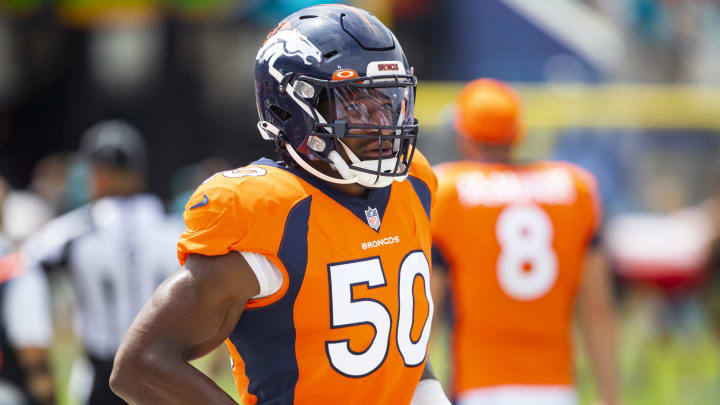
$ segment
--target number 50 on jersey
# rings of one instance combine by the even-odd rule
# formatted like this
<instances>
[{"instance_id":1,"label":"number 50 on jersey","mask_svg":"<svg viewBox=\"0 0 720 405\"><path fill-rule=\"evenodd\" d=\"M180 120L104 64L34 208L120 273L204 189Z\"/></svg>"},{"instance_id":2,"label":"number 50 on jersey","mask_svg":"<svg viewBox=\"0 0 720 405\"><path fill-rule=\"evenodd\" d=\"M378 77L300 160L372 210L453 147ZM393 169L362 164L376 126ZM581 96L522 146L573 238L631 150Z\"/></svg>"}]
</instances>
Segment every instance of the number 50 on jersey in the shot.
<instances>
[{"instance_id":1,"label":"number 50 on jersey","mask_svg":"<svg viewBox=\"0 0 720 405\"><path fill-rule=\"evenodd\" d=\"M331 328L336 329L366 324L374 327L375 335L368 347L359 353L350 349L350 338L326 342L326 353L332 367L340 374L351 377L363 377L377 370L384 362L391 344L396 344L406 366L418 366L424 361L430 333L433 308L433 304L430 292L430 270L428 261L423 251L412 251L404 258L400 266L397 289L398 299L398 313L393 315L381 301L370 298L353 298L353 287L363 285L370 291L381 288L390 288L387 283L380 258L376 257L328 265L330 290ZM413 290L417 278L422 278L424 285L424 292L429 308L427 317L424 321L419 339L413 340L411 334L416 311ZM393 318L397 321L396 335L393 340L391 335Z\"/></svg>"}]
</instances>

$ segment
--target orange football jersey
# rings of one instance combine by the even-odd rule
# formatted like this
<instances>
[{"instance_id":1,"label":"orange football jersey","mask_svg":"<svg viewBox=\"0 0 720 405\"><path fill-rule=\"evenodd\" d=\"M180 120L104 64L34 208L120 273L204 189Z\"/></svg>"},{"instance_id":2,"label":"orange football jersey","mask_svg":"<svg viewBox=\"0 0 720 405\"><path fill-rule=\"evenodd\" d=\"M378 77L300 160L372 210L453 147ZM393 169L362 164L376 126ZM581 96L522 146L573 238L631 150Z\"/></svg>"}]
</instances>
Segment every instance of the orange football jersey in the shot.
<instances>
[{"instance_id":1,"label":"orange football jersey","mask_svg":"<svg viewBox=\"0 0 720 405\"><path fill-rule=\"evenodd\" d=\"M454 392L460 393L468 389L507 384L542 385L566 385L572 383L571 343L570 338L573 303L581 276L585 253L596 231L600 215L594 178L587 172L568 163L546 162L515 166L474 162L460 162L441 165L436 169L439 185L432 216L434 248L450 270L450 287L454 314L453 335L453 368Z\"/></svg>"},{"instance_id":2,"label":"orange football jersey","mask_svg":"<svg viewBox=\"0 0 720 405\"><path fill-rule=\"evenodd\" d=\"M431 204L437 184L434 174L423 156L416 152L407 180L379 189L370 189L367 198L357 198L341 193L328 184L299 169L281 167L266 158L242 168L217 174L201 185L190 199L184 215L187 227L177 247L181 263L191 254L217 255L236 250L263 254L284 273L283 288L271 296L251 301L226 342L233 361L233 371L243 404L409 404L424 367L431 324L432 304L429 287L431 236L429 217Z\"/></svg>"}]
</instances>

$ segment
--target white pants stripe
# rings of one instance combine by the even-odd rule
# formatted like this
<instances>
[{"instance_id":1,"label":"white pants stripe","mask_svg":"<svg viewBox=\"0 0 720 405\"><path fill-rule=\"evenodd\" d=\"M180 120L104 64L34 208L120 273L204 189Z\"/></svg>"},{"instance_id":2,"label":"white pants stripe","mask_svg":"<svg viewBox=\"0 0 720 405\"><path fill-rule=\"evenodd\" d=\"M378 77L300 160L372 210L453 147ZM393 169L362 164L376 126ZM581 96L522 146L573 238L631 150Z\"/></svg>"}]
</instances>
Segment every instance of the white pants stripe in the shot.
<instances>
[{"instance_id":1,"label":"white pants stripe","mask_svg":"<svg viewBox=\"0 0 720 405\"><path fill-rule=\"evenodd\" d=\"M571 386L511 385L503 385L505 386L486 387L469 390L461 393L458 398L457 405L577 405L578 401L575 391Z\"/></svg>"}]
</instances>

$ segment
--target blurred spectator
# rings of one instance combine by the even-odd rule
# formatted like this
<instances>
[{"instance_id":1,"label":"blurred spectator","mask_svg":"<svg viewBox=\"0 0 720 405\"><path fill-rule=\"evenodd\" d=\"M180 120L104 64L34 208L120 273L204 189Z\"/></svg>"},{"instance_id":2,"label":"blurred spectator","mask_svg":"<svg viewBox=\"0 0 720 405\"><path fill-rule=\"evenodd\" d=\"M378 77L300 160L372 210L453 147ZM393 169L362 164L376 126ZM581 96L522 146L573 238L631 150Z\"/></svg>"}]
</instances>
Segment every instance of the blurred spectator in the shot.
<instances>
[{"instance_id":1,"label":"blurred spectator","mask_svg":"<svg viewBox=\"0 0 720 405\"><path fill-rule=\"evenodd\" d=\"M110 391L108 382L116 350L123 334L152 292L177 266L175 244L182 230L181 224L166 217L161 201L153 195L143 193L146 182L147 157L143 140L138 132L125 122L116 120L98 123L87 131L81 143L81 154L90 164L92 202L76 209L51 221L28 239L20 251L29 270L65 268L71 272L77 298L76 307L76 334L81 341L92 368L92 382L88 389L87 403L91 405L106 405L124 403Z\"/></svg>"},{"instance_id":2,"label":"blurred spectator","mask_svg":"<svg viewBox=\"0 0 720 405\"><path fill-rule=\"evenodd\" d=\"M66 186L68 174L68 168L73 158L72 154L65 152L58 152L50 155L39 161L35 166L33 170L32 179L29 188L41 198L48 202L52 207L55 214L64 211L65 205Z\"/></svg>"},{"instance_id":3,"label":"blurred spectator","mask_svg":"<svg viewBox=\"0 0 720 405\"><path fill-rule=\"evenodd\" d=\"M17 244L24 240L31 234L55 215L54 207L45 199L38 194L31 190L11 190L7 182L3 182L5 186L3 204L0 204L0 216L3 220L0 223L0 230L13 244ZM50 181L58 180L62 185L65 181L54 179Z\"/></svg>"},{"instance_id":4,"label":"blurred spectator","mask_svg":"<svg viewBox=\"0 0 720 405\"><path fill-rule=\"evenodd\" d=\"M610 0L587 0L585 1L605 14L624 32L626 39L626 55L633 55L626 58L618 79L648 82L692 82L716 84L720 82L720 9L718 1L696 0L626 0L622 1Z\"/></svg>"},{"instance_id":5,"label":"blurred spectator","mask_svg":"<svg viewBox=\"0 0 720 405\"><path fill-rule=\"evenodd\" d=\"M48 304L48 287L42 275L35 272L22 272L18 254L11 254L13 250L11 241L5 237L2 231L2 213L0 209L0 405L50 405L54 403L54 385L48 362L48 351L52 337ZM0 208L2 206L9 188L4 179L0 176Z\"/></svg>"},{"instance_id":6,"label":"blurred spectator","mask_svg":"<svg viewBox=\"0 0 720 405\"><path fill-rule=\"evenodd\" d=\"M32 178L28 188L23 190L9 190L5 203L0 209L5 218L4 229L6 235L13 243L18 244L25 240L30 235L57 214L65 211L69 203L67 189L68 167L72 159L71 154L60 152L51 155L39 161L33 170Z\"/></svg>"}]
</instances>

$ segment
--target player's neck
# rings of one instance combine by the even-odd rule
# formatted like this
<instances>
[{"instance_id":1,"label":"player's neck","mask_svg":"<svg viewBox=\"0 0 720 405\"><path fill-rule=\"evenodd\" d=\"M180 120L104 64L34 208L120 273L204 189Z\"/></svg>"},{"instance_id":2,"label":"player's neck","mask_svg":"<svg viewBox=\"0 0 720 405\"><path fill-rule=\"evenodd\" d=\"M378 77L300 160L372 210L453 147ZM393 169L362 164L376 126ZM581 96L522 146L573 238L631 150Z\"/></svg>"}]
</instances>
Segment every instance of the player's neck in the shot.
<instances>
[{"instance_id":1,"label":"player's neck","mask_svg":"<svg viewBox=\"0 0 720 405\"><path fill-rule=\"evenodd\" d=\"M487 163L500 164L509 165L513 164L512 158L511 160L510 157L488 155L490 156L480 156L475 158L474 161L475 160Z\"/></svg>"},{"instance_id":2,"label":"player's neck","mask_svg":"<svg viewBox=\"0 0 720 405\"><path fill-rule=\"evenodd\" d=\"M341 192L357 198L366 198L368 194L369 189L356 183L342 184L327 182L328 185ZM315 169L331 177L339 177L339 173L331 167L328 163L320 161L309 162Z\"/></svg>"},{"instance_id":3,"label":"player's neck","mask_svg":"<svg viewBox=\"0 0 720 405\"><path fill-rule=\"evenodd\" d=\"M475 148L470 149L466 149L466 158L489 163L506 164L512 164L512 149L510 146L502 145L477 144Z\"/></svg>"},{"instance_id":4,"label":"player's neck","mask_svg":"<svg viewBox=\"0 0 720 405\"><path fill-rule=\"evenodd\" d=\"M329 183L332 187L342 192L350 195L357 198L366 198L370 189L355 183L349 184L343 184Z\"/></svg>"}]
</instances>

